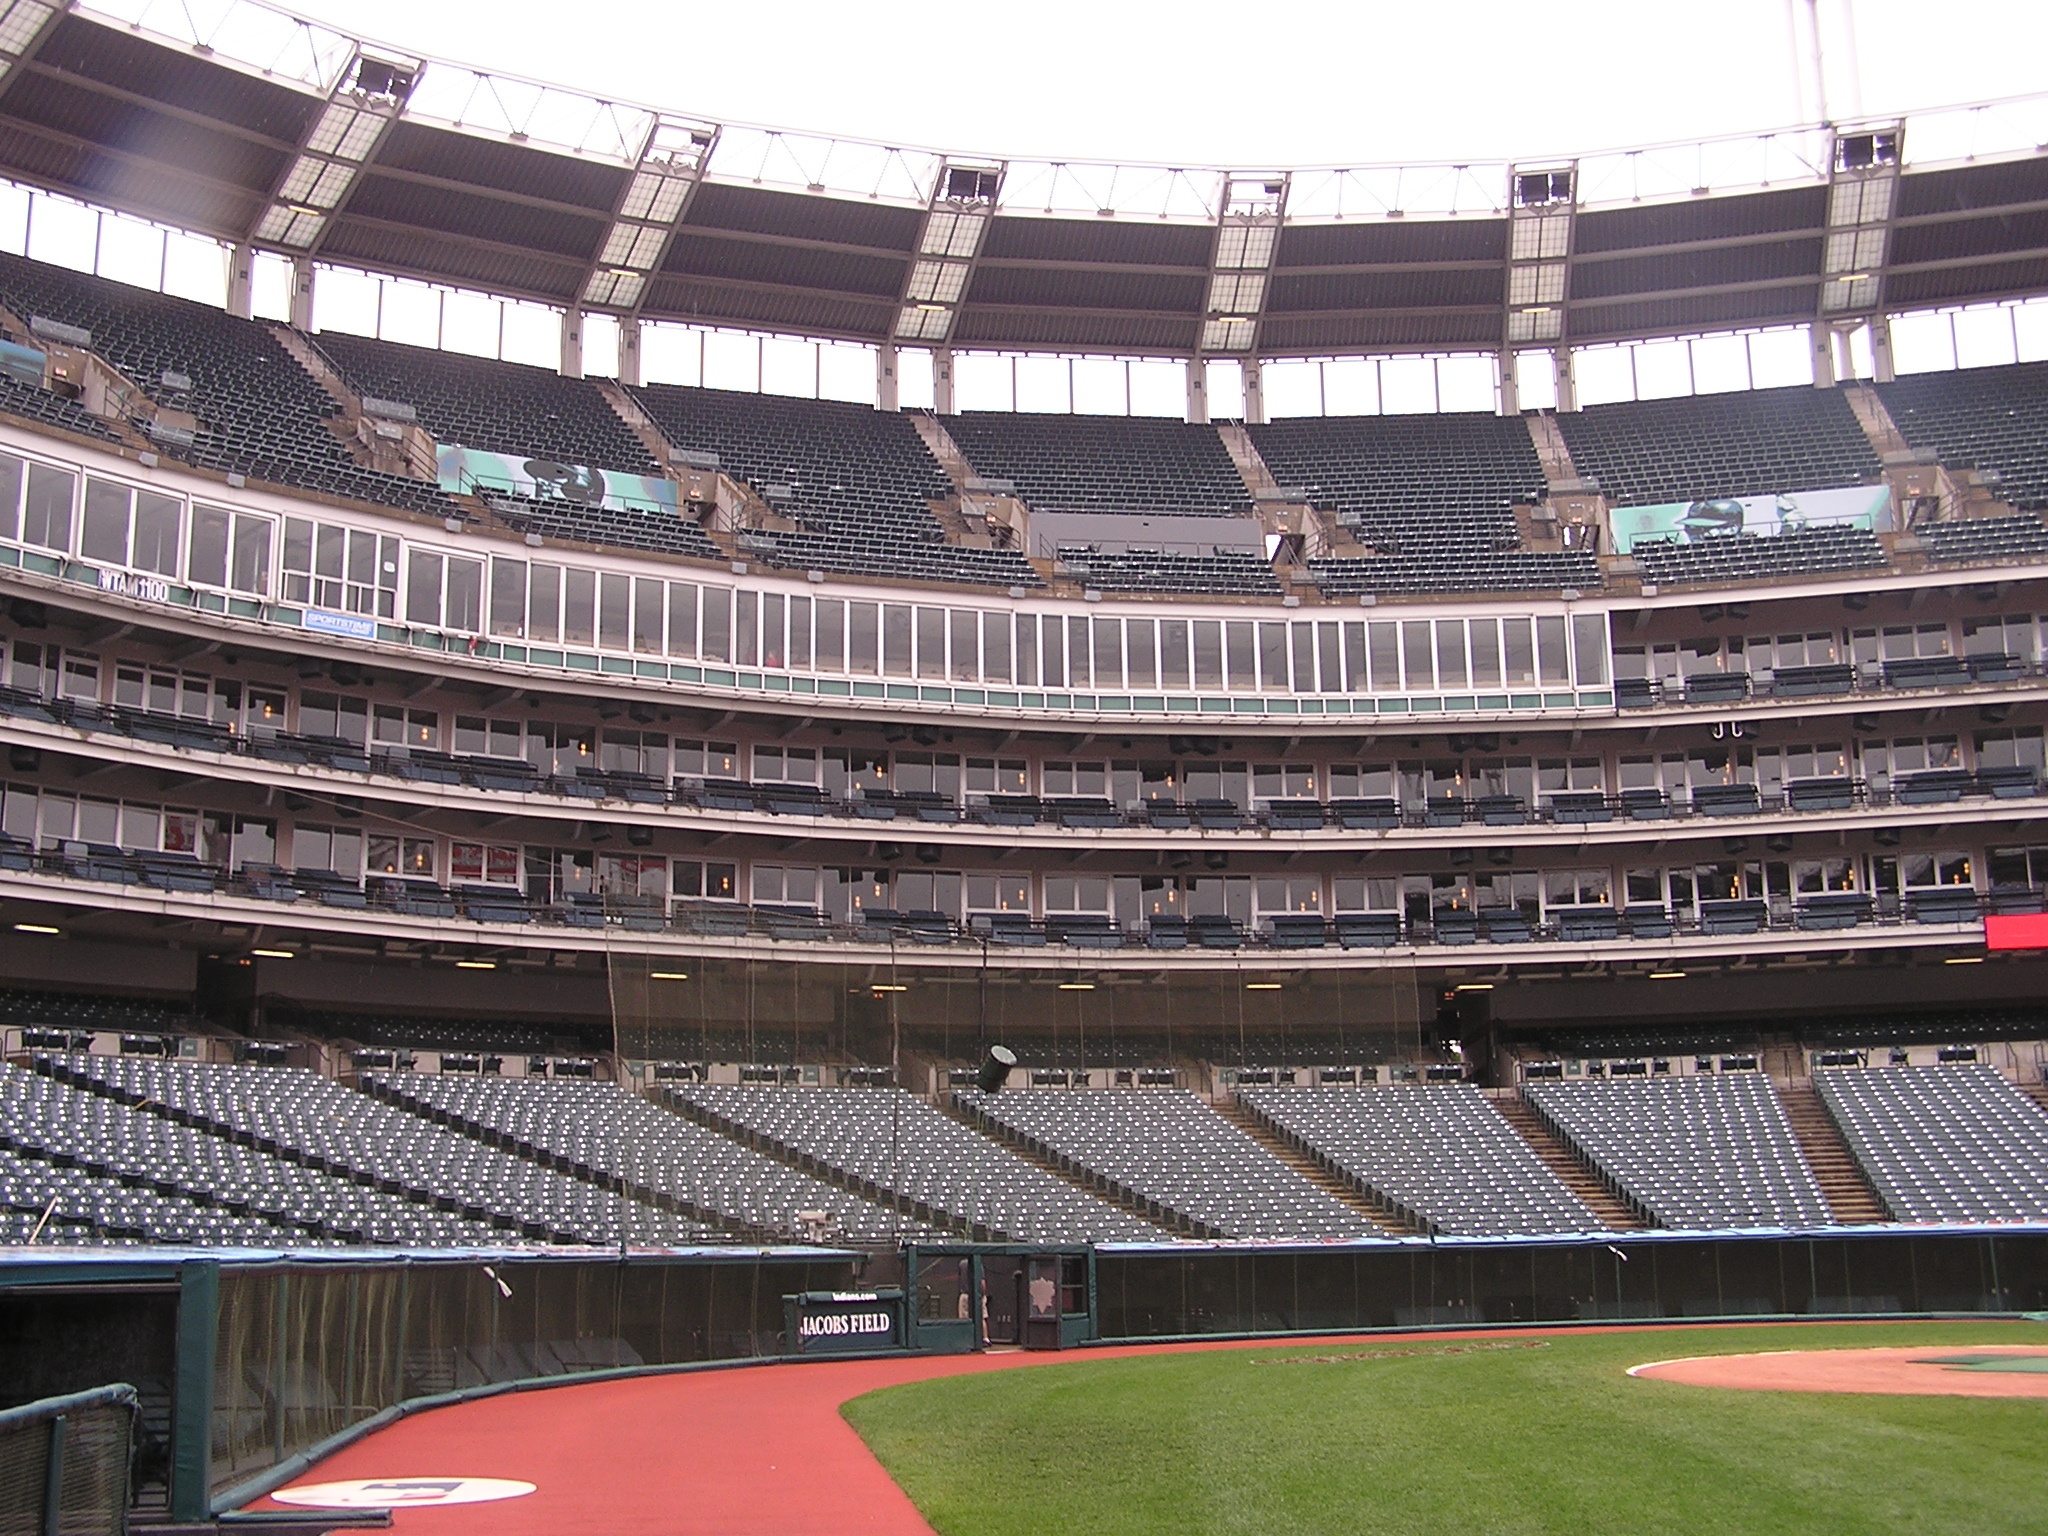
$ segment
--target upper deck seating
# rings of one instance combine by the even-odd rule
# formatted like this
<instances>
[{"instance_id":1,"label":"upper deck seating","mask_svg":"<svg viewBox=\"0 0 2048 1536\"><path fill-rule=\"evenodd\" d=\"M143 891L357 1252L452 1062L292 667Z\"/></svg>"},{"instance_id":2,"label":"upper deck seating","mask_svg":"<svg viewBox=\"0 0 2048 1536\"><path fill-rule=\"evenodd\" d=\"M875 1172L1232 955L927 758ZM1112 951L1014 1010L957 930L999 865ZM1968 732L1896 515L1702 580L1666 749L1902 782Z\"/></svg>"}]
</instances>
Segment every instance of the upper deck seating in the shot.
<instances>
[{"instance_id":1,"label":"upper deck seating","mask_svg":"<svg viewBox=\"0 0 2048 1536\"><path fill-rule=\"evenodd\" d=\"M361 467L325 423L339 408L261 323L231 317L220 309L0 253L0 302L26 323L37 315L91 331L93 350L161 405L194 413L201 425L189 446L160 439L159 448L202 467L347 499L401 508L438 517L459 515L461 510L432 484ZM165 380L189 379L189 388Z\"/></svg>"},{"instance_id":2,"label":"upper deck seating","mask_svg":"<svg viewBox=\"0 0 2048 1536\"><path fill-rule=\"evenodd\" d=\"M1267 560L1257 551L1216 545L1210 554L1187 554L1135 547L1106 552L1092 546L1062 546L1058 550L1059 558L1071 575L1093 590L1122 593L1182 593L1205 596L1278 596L1282 590Z\"/></svg>"},{"instance_id":3,"label":"upper deck seating","mask_svg":"<svg viewBox=\"0 0 2048 1536\"><path fill-rule=\"evenodd\" d=\"M1948 467L1997 471L2003 499L2019 509L2048 509L2048 361L1918 374L1875 386L1897 428L1911 447L1935 451Z\"/></svg>"},{"instance_id":4,"label":"upper deck seating","mask_svg":"<svg viewBox=\"0 0 2048 1536\"><path fill-rule=\"evenodd\" d=\"M943 424L978 476L1013 482L1017 492L1035 511L1073 513L1238 516L1250 513L1253 500L1222 441L1210 426L1160 419L1017 413L974 412L943 418Z\"/></svg>"},{"instance_id":5,"label":"upper deck seating","mask_svg":"<svg viewBox=\"0 0 2048 1536\"><path fill-rule=\"evenodd\" d=\"M547 369L327 331L315 343L356 393L414 406L420 425L438 441L513 456L660 477L664 472L594 384Z\"/></svg>"},{"instance_id":6,"label":"upper deck seating","mask_svg":"<svg viewBox=\"0 0 2048 1536\"><path fill-rule=\"evenodd\" d=\"M1881 462L1840 390L1793 387L1592 406L1555 417L1579 475L1597 479L1612 506L1629 507L1850 486L1876 481L1881 474Z\"/></svg>"},{"instance_id":7,"label":"upper deck seating","mask_svg":"<svg viewBox=\"0 0 2048 1536\"><path fill-rule=\"evenodd\" d=\"M1540 498L1546 478L1525 422L1477 412L1456 414L1301 418L1251 425L1247 429L1278 486L1303 492L1311 504L1356 528L1361 541L1388 555L1420 554L1427 550L1512 550L1520 543L1512 505L1519 498Z\"/></svg>"}]
</instances>

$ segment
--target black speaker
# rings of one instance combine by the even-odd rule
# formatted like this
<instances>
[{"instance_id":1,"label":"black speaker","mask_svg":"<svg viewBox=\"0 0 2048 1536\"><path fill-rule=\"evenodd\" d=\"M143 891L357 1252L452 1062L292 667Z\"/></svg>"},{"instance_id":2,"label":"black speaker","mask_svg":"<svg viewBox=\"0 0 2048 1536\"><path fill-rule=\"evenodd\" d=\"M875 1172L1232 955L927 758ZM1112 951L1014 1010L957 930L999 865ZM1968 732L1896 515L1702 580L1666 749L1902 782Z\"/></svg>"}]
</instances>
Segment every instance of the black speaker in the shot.
<instances>
[{"instance_id":1,"label":"black speaker","mask_svg":"<svg viewBox=\"0 0 2048 1536\"><path fill-rule=\"evenodd\" d=\"M977 1085L982 1092L991 1094L999 1092L1005 1083L1010 1072L1017 1064L1017 1056L1005 1046L997 1045L989 1048L978 1072Z\"/></svg>"}]
</instances>

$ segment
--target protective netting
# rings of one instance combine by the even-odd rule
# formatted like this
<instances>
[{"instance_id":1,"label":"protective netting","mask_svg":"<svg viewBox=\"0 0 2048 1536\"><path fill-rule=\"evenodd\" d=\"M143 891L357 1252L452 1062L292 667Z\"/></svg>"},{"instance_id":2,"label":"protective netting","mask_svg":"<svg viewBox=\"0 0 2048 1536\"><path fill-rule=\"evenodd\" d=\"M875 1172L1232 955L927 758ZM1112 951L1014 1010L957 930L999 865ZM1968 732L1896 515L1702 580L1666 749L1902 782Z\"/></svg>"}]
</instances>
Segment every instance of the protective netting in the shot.
<instances>
[{"instance_id":1,"label":"protective netting","mask_svg":"<svg viewBox=\"0 0 2048 1536\"><path fill-rule=\"evenodd\" d=\"M216 1494L400 1401L505 1381L572 1375L616 1368L771 1355L782 1351L783 1296L812 1289L844 1289L852 1282L848 1263L736 1255L716 1258L612 1258L222 1267L213 1405L211 1482Z\"/></svg>"}]
</instances>

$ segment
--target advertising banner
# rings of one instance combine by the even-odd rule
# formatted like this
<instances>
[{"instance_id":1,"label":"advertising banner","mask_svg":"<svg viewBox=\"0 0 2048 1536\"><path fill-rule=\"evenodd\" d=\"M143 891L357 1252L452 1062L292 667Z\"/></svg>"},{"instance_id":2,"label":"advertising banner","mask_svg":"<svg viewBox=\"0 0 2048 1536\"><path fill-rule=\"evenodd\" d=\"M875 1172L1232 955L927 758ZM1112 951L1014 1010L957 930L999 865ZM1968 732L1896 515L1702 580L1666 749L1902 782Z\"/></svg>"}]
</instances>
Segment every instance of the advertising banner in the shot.
<instances>
[{"instance_id":1,"label":"advertising banner","mask_svg":"<svg viewBox=\"0 0 2048 1536\"><path fill-rule=\"evenodd\" d=\"M789 1352L802 1355L890 1350L904 1348L904 1294L900 1289L871 1292L808 1292L784 1297Z\"/></svg>"},{"instance_id":2,"label":"advertising banner","mask_svg":"<svg viewBox=\"0 0 2048 1536\"><path fill-rule=\"evenodd\" d=\"M676 513L679 505L678 486L674 481L625 472L489 452L443 443L437 447L438 482L443 489L458 493L499 491L539 500L561 500L581 505Z\"/></svg>"},{"instance_id":3,"label":"advertising banner","mask_svg":"<svg viewBox=\"0 0 2048 1536\"><path fill-rule=\"evenodd\" d=\"M1882 532L1891 527L1890 490L1886 485L1874 485L1742 497L1720 498L1615 509L1610 514L1616 552L1628 554L1640 543L1657 542L1695 543L1736 534L1769 536L1821 527L1853 527Z\"/></svg>"}]
</instances>

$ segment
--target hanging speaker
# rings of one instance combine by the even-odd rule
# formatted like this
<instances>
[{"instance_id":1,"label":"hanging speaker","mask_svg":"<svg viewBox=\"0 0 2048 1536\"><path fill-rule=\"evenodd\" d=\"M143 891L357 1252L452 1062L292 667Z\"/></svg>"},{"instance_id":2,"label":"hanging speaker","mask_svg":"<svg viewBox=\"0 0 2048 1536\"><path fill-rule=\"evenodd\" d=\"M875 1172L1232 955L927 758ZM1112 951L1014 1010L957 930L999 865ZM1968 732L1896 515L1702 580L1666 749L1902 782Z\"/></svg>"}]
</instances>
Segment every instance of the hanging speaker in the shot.
<instances>
[{"instance_id":1,"label":"hanging speaker","mask_svg":"<svg viewBox=\"0 0 2048 1536\"><path fill-rule=\"evenodd\" d=\"M977 1085L982 1092L992 1094L999 1092L1005 1083L1010 1072L1017 1064L1017 1056L1005 1046L997 1045L989 1048L978 1072Z\"/></svg>"}]
</instances>

